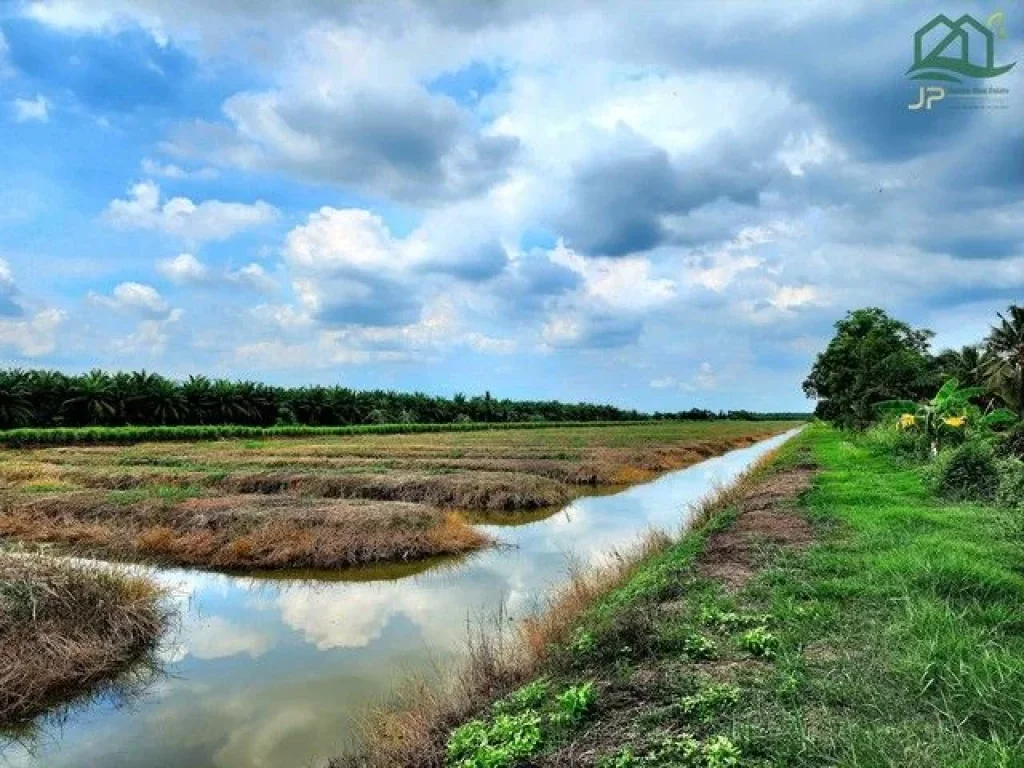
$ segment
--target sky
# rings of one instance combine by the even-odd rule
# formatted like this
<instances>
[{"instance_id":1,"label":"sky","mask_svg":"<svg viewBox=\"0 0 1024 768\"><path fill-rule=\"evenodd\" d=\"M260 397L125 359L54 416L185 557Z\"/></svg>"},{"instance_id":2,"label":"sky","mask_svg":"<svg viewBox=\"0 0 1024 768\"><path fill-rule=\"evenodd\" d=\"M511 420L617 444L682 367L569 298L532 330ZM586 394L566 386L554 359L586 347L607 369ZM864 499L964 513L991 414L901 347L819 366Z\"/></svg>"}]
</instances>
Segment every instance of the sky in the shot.
<instances>
[{"instance_id":1,"label":"sky","mask_svg":"<svg viewBox=\"0 0 1024 768\"><path fill-rule=\"evenodd\" d=\"M967 3L783 0L630 3L520 0L405 2L304 0L0 0L0 366L153 370L176 377L200 374L291 384L307 383L611 403L652 411L693 407L810 410L799 386L836 323L849 309L874 305L936 333L937 348L978 342L999 311L1024 295L1024 1L1004 0L1001 9ZM925 83L908 78L915 32L938 13L973 16L994 27L996 65L1022 61L997 79L962 84L1009 90L979 99L950 93L930 109L910 110Z\"/></svg>"}]
</instances>

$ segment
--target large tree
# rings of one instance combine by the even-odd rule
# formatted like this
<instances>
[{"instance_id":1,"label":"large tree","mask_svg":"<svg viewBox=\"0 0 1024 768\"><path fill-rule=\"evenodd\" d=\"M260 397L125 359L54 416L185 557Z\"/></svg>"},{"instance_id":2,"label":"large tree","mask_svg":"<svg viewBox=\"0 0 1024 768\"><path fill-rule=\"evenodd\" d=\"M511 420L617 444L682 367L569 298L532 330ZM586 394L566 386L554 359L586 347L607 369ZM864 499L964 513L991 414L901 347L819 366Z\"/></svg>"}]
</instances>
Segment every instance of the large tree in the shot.
<instances>
[{"instance_id":1,"label":"large tree","mask_svg":"<svg viewBox=\"0 0 1024 768\"><path fill-rule=\"evenodd\" d=\"M981 367L989 382L989 386L1003 398L1009 407L1024 415L1024 307L1011 305L1005 314L998 314L999 323L993 326L985 342L984 352Z\"/></svg>"},{"instance_id":2,"label":"large tree","mask_svg":"<svg viewBox=\"0 0 1024 768\"><path fill-rule=\"evenodd\" d=\"M875 403L896 399L918 399L933 394L939 383L929 351L929 342L933 335L931 331L914 329L878 308L864 308L850 312L835 325L836 332L825 351L820 354L802 387L807 396L818 400L816 415L844 426L864 427L875 418Z\"/></svg>"}]
</instances>

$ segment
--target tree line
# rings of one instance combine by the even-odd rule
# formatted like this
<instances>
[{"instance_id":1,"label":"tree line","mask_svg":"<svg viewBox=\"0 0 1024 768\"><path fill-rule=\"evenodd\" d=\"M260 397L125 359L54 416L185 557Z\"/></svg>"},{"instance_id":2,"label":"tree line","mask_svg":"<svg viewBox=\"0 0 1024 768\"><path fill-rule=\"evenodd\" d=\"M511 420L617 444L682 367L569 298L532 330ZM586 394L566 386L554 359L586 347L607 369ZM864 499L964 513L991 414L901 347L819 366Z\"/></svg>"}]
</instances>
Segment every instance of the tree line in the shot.
<instances>
[{"instance_id":1,"label":"tree line","mask_svg":"<svg viewBox=\"0 0 1024 768\"><path fill-rule=\"evenodd\" d=\"M803 386L805 393L818 401L815 413L820 418L848 427L863 428L878 418L877 406L881 403L896 400L922 401L931 398L945 382L955 378L964 387L981 389L984 393L978 398L983 408L1005 407L1013 411L1019 420L1024 409L1024 307L1011 305L1005 313L999 313L985 338L974 344L933 354L930 348L933 331L918 329L891 317L881 308L865 308L852 311L836 324L836 333L825 350L818 356Z\"/></svg>"},{"instance_id":2,"label":"tree line","mask_svg":"<svg viewBox=\"0 0 1024 768\"><path fill-rule=\"evenodd\" d=\"M481 396L455 395L451 398L383 390L359 390L338 386L280 387L249 381L235 381L194 376L180 382L148 371L110 373L98 370L74 376L52 370L0 369L0 429L18 428L207 425L232 425L262 427L298 425L322 427L383 424L410 424L631 421L651 419L759 418L747 411L715 412L697 409L675 413L649 414L602 404L496 399L488 392Z\"/></svg>"}]
</instances>

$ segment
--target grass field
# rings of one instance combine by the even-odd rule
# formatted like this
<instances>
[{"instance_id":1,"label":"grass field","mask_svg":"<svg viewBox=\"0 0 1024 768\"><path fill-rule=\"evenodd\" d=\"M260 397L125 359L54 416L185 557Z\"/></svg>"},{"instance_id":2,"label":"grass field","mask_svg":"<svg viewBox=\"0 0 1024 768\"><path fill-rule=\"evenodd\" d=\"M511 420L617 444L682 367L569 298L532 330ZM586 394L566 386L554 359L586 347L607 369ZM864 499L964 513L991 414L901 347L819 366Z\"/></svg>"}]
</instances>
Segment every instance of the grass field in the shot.
<instances>
[{"instance_id":1,"label":"grass field","mask_svg":"<svg viewBox=\"0 0 1024 768\"><path fill-rule=\"evenodd\" d=\"M528 510L556 508L590 487L628 485L765 438L794 425L790 422L657 422L613 426L442 432L425 434L325 436L264 439L7 449L0 454L0 480L3 484L0 535L24 542L53 542L79 553L219 568L332 567L460 553L488 545L490 539L471 522L514 518Z\"/></svg>"},{"instance_id":2,"label":"grass field","mask_svg":"<svg viewBox=\"0 0 1024 768\"><path fill-rule=\"evenodd\" d=\"M501 665L491 658L489 672L475 677L495 684L457 700L420 699L417 710L380 719L367 756L341 765L448 766L596 766L600 768L770 766L941 766L963 768L1010 768L1024 765L1024 520L992 506L941 503L929 495L917 470L900 467L843 434L816 425L786 446L774 460L713 506L711 520L677 543L648 555L621 585L590 604L580 620L545 649L520 688L498 699L517 675L498 675Z\"/></svg>"}]
</instances>

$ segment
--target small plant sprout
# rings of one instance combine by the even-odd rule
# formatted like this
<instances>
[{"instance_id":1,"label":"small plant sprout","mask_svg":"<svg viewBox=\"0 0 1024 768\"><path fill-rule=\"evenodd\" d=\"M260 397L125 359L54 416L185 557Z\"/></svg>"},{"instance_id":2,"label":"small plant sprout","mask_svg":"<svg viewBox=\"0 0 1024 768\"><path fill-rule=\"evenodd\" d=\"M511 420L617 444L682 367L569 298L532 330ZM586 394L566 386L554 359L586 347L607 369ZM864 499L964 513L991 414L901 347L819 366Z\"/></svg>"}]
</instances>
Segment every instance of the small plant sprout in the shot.
<instances>
[{"instance_id":1,"label":"small plant sprout","mask_svg":"<svg viewBox=\"0 0 1024 768\"><path fill-rule=\"evenodd\" d=\"M746 631L740 636L739 643L742 648L753 655L769 659L775 657L780 644L778 638L774 635L764 626L759 626Z\"/></svg>"}]
</instances>

